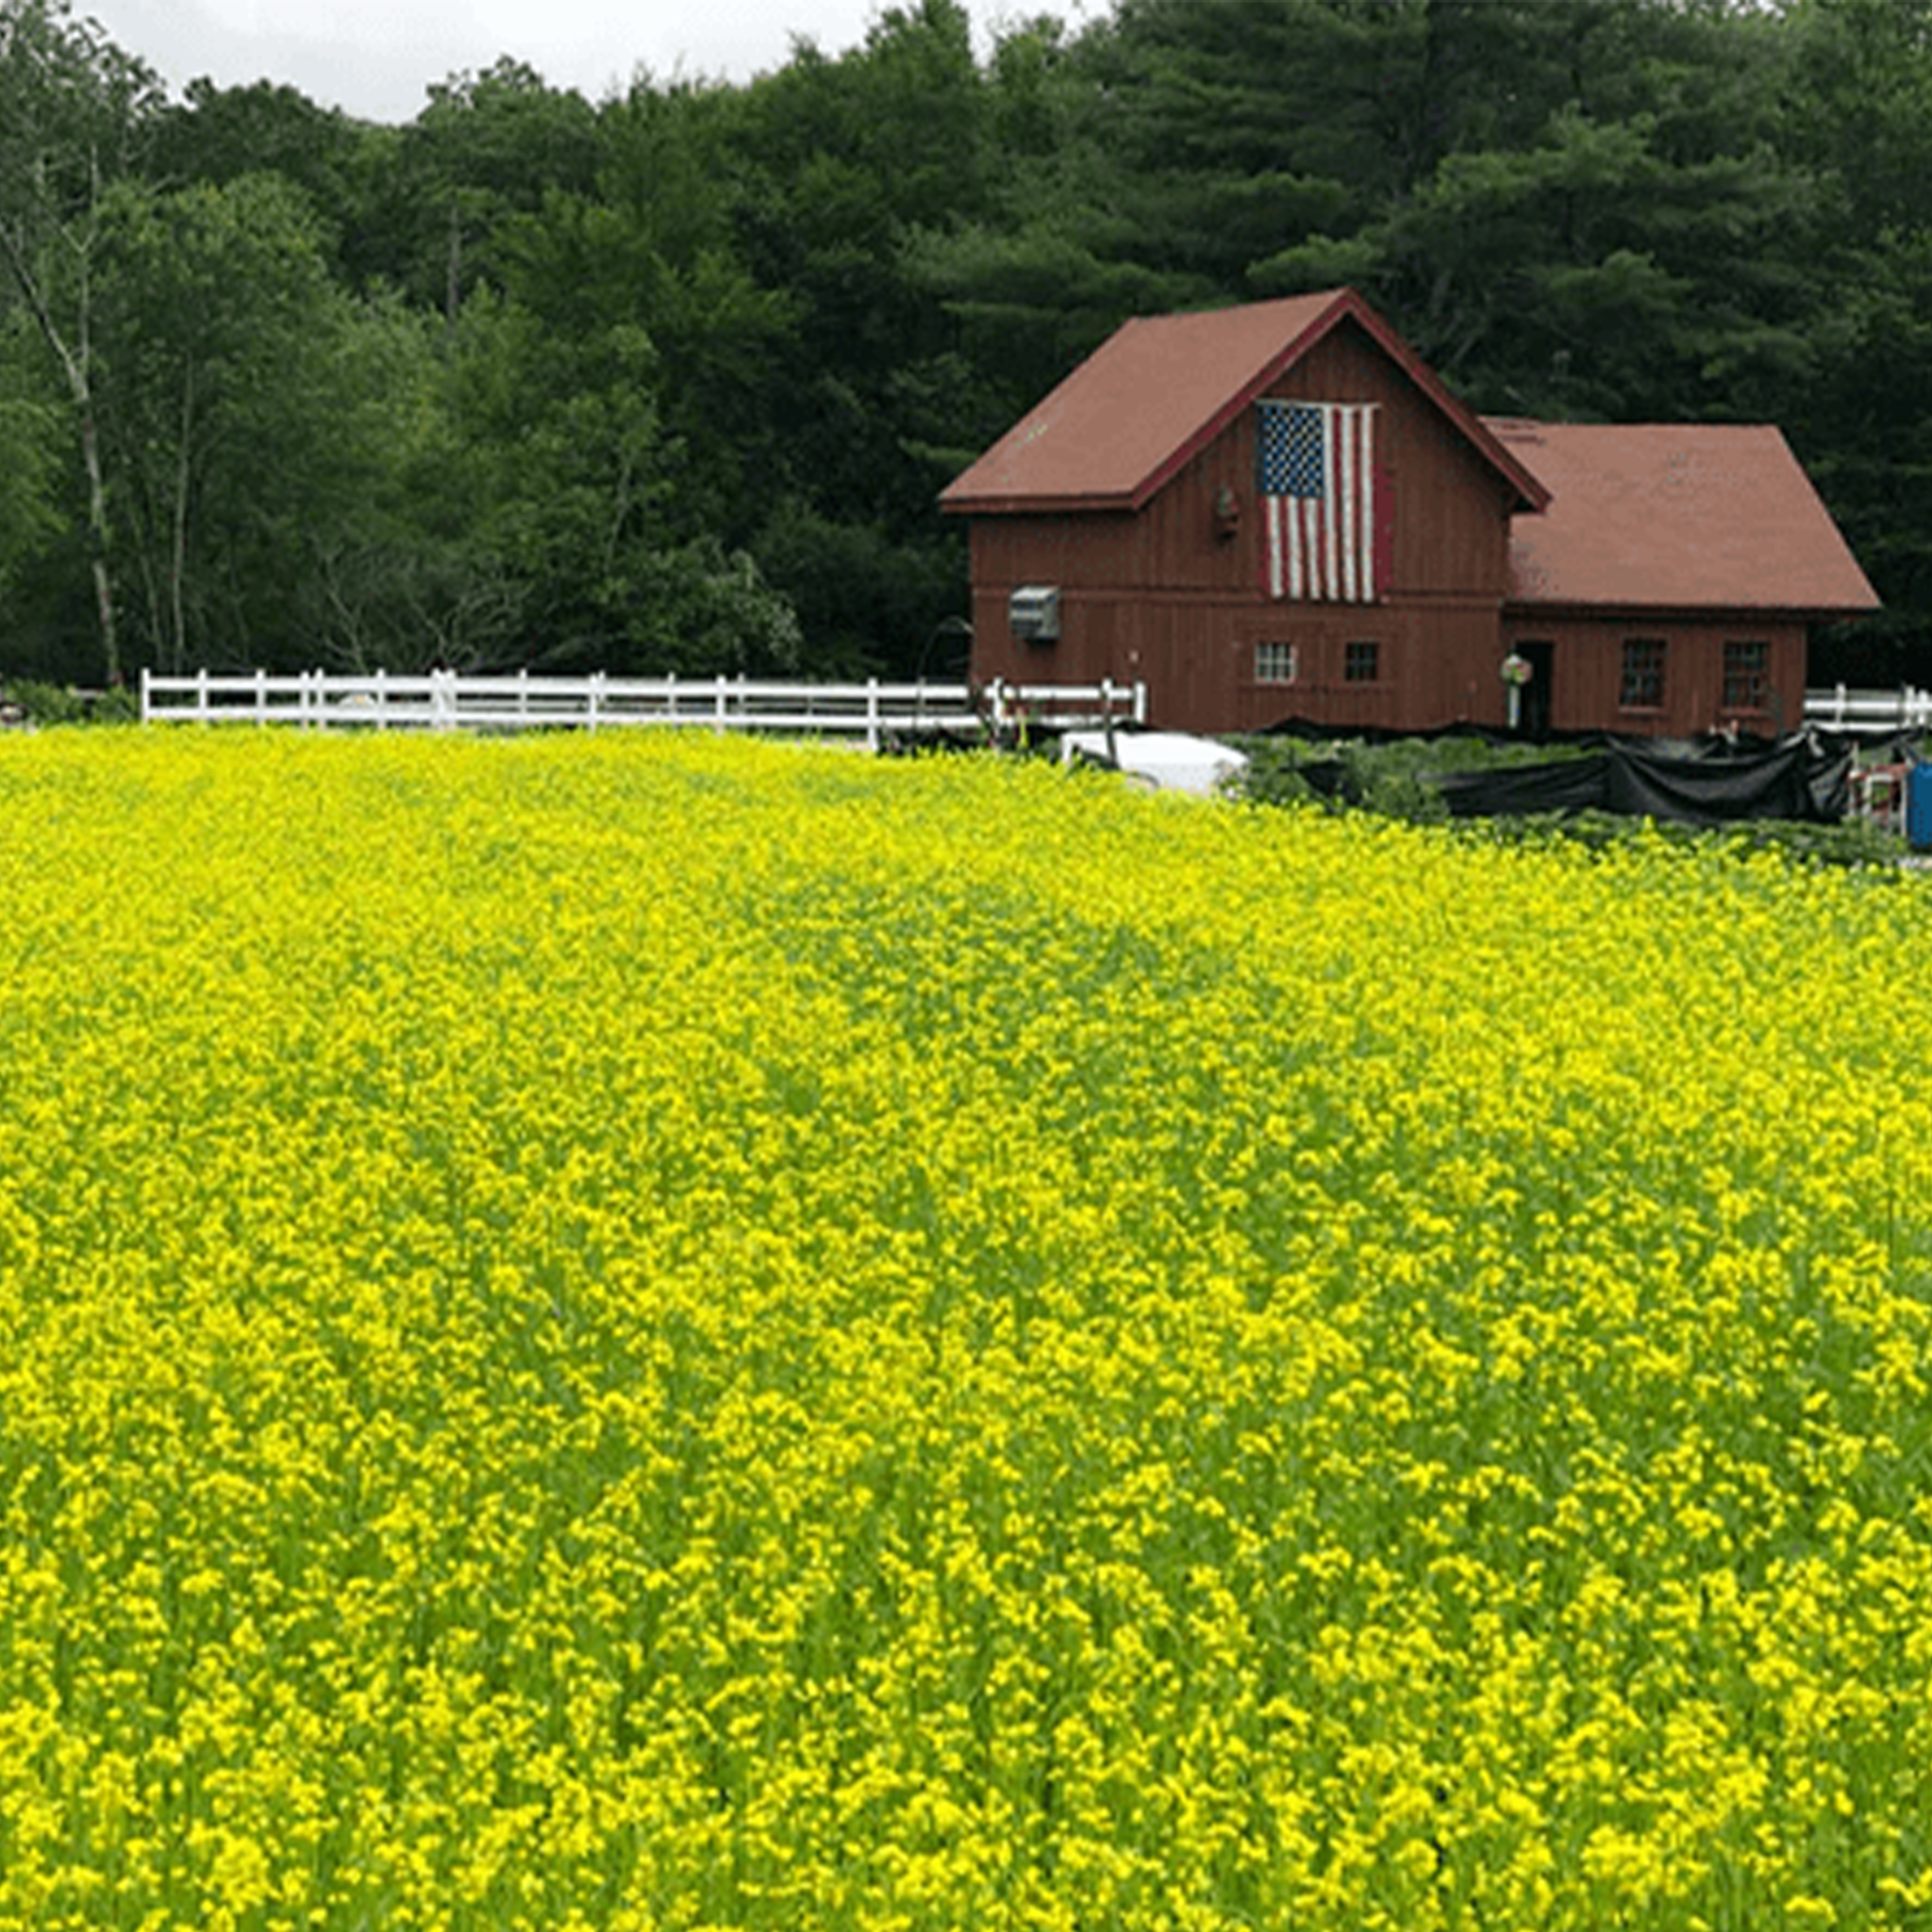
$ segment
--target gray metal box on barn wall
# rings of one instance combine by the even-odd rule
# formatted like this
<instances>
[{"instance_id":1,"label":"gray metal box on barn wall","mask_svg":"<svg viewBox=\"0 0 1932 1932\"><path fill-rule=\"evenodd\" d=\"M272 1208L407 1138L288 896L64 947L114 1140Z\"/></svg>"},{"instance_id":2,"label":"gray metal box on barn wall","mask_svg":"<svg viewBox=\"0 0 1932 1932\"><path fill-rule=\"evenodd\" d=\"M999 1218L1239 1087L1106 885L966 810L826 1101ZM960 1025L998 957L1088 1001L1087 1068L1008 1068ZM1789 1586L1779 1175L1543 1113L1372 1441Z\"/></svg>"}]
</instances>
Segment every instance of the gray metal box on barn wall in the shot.
<instances>
[{"instance_id":1,"label":"gray metal box on barn wall","mask_svg":"<svg viewBox=\"0 0 1932 1932\"><path fill-rule=\"evenodd\" d=\"M1010 593L1008 610L1010 627L1015 637L1034 642L1057 641L1060 634L1059 591L1058 587L1033 585L1018 587Z\"/></svg>"},{"instance_id":2,"label":"gray metal box on barn wall","mask_svg":"<svg viewBox=\"0 0 1932 1932\"><path fill-rule=\"evenodd\" d=\"M1908 767L1906 776L1906 832L1907 844L1914 851L1932 851L1932 763L1918 761Z\"/></svg>"}]
</instances>

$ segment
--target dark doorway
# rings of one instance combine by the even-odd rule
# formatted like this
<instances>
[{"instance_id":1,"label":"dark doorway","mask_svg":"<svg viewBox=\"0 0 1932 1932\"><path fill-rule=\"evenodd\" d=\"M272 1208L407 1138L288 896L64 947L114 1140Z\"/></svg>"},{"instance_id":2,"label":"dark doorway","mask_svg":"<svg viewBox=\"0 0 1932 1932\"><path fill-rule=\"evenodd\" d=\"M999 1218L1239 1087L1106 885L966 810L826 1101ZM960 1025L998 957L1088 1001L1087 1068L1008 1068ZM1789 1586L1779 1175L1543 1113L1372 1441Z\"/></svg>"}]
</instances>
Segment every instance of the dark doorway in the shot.
<instances>
[{"instance_id":1,"label":"dark doorway","mask_svg":"<svg viewBox=\"0 0 1932 1932\"><path fill-rule=\"evenodd\" d=\"M1527 662L1531 675L1521 689L1517 728L1527 735L1541 735L1550 731L1552 716L1552 677L1554 644L1549 641L1525 641L1515 643L1515 652Z\"/></svg>"}]
</instances>

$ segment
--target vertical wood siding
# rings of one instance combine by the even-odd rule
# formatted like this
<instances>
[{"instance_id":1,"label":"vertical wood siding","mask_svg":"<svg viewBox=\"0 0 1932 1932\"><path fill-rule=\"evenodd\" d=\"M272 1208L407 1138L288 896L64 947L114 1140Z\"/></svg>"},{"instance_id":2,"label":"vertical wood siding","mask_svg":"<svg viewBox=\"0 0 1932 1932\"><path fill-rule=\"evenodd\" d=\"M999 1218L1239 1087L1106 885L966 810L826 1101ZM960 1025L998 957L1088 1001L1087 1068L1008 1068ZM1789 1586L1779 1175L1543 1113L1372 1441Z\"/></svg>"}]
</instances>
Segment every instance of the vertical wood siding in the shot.
<instances>
[{"instance_id":1,"label":"vertical wood siding","mask_svg":"<svg viewBox=\"0 0 1932 1932\"><path fill-rule=\"evenodd\" d=\"M1807 628L1790 615L1753 612L1681 615L1636 610L1621 614L1542 617L1514 609L1504 625L1508 649L1536 641L1552 645L1551 723L1554 729L1606 729L1625 735L1688 737L1729 726L1768 736L1802 724ZM1724 705L1725 642L1755 641L1766 644L1770 702L1762 711L1731 710ZM1657 709L1629 709L1621 705L1624 641L1655 638L1666 646L1664 703Z\"/></svg>"}]
</instances>

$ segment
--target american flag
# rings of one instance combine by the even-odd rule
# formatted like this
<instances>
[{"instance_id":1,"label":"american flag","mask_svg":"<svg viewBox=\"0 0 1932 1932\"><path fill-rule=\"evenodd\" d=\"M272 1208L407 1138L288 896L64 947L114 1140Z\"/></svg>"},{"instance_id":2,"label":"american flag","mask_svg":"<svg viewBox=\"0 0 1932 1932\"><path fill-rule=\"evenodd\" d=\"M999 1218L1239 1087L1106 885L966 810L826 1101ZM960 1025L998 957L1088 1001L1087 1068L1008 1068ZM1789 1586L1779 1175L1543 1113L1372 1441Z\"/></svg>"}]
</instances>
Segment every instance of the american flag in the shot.
<instances>
[{"instance_id":1,"label":"american flag","mask_svg":"<svg viewBox=\"0 0 1932 1932\"><path fill-rule=\"evenodd\" d=\"M1266 588L1273 598L1364 603L1374 600L1376 542L1373 405L1306 404L1260 402L1257 439L1258 480L1266 530Z\"/></svg>"}]
</instances>

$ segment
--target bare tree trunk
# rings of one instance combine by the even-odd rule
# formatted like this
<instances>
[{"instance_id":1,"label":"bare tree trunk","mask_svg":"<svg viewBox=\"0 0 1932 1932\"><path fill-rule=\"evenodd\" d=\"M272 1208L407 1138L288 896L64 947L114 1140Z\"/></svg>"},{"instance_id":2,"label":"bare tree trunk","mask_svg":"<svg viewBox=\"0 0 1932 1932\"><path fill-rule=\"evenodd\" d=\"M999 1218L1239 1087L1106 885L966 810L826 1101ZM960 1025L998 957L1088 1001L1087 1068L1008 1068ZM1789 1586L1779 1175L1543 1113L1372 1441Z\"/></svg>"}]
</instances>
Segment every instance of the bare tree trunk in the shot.
<instances>
[{"instance_id":1,"label":"bare tree trunk","mask_svg":"<svg viewBox=\"0 0 1932 1932\"><path fill-rule=\"evenodd\" d=\"M104 675L108 687L119 687L124 681L118 637L118 621L108 560L109 525L106 491L94 424L91 386L85 386L77 397L82 412L81 439L89 491L89 549L102 645Z\"/></svg>"},{"instance_id":2,"label":"bare tree trunk","mask_svg":"<svg viewBox=\"0 0 1932 1932\"><path fill-rule=\"evenodd\" d=\"M171 653L176 674L186 669L185 583L185 561L194 391L194 371L192 359L184 369L182 406L171 541L170 575L172 633Z\"/></svg>"}]
</instances>

